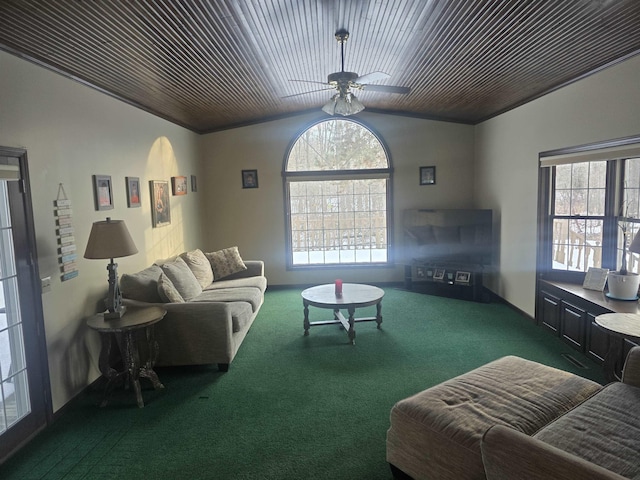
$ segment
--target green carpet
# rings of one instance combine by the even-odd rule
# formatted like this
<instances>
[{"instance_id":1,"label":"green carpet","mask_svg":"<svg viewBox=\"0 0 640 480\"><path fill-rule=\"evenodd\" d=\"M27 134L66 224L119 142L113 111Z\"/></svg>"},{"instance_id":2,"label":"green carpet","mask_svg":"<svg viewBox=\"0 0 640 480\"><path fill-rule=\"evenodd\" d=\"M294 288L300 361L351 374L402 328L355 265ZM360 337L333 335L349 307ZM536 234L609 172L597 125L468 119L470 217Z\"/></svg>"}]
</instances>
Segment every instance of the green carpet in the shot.
<instances>
[{"instance_id":1,"label":"green carpet","mask_svg":"<svg viewBox=\"0 0 640 480\"><path fill-rule=\"evenodd\" d=\"M603 382L601 368L505 305L468 302L387 288L382 311L382 330L377 330L374 322L356 324L356 346L349 345L346 333L335 325L312 327L309 337L303 337L301 290L268 291L262 309L227 374L218 372L216 366L156 369L167 389L155 392L143 381L146 407L138 410L132 391L116 391L107 408L97 408L101 393L94 391L80 397L53 425L0 468L0 479L139 479L144 478L201 479L391 479L385 459L385 438L391 406L398 400L505 355L514 354ZM310 307L310 321L329 319L331 312ZM568 353L588 367L578 369L561 354ZM375 315L375 308L358 310L358 316Z\"/></svg>"}]
</instances>

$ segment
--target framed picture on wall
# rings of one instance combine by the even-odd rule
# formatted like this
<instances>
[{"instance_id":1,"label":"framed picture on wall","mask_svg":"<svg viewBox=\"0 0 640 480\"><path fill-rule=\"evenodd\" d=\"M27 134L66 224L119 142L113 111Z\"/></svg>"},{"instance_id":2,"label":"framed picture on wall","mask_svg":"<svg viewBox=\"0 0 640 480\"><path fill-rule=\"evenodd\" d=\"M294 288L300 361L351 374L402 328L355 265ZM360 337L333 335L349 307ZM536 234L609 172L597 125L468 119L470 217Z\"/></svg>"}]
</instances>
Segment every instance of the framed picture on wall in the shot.
<instances>
[{"instance_id":1,"label":"framed picture on wall","mask_svg":"<svg viewBox=\"0 0 640 480\"><path fill-rule=\"evenodd\" d=\"M114 208L111 176L103 175L93 175L94 196L95 206L95 210L108 210Z\"/></svg>"},{"instance_id":2,"label":"framed picture on wall","mask_svg":"<svg viewBox=\"0 0 640 480\"><path fill-rule=\"evenodd\" d=\"M242 170L242 188L258 188L258 178L257 169L251 170Z\"/></svg>"},{"instance_id":3,"label":"framed picture on wall","mask_svg":"<svg viewBox=\"0 0 640 480\"><path fill-rule=\"evenodd\" d=\"M140 181L138 177L125 177L126 182L127 202L128 208L133 208L141 206L140 195Z\"/></svg>"},{"instance_id":4,"label":"framed picture on wall","mask_svg":"<svg viewBox=\"0 0 640 480\"><path fill-rule=\"evenodd\" d=\"M420 168L420 185L434 185L436 182L436 166L425 166Z\"/></svg>"},{"instance_id":5,"label":"framed picture on wall","mask_svg":"<svg viewBox=\"0 0 640 480\"><path fill-rule=\"evenodd\" d=\"M152 214L152 226L155 228L171 224L170 207L169 182L165 181L151 180L150 185L151 208Z\"/></svg>"},{"instance_id":6,"label":"framed picture on wall","mask_svg":"<svg viewBox=\"0 0 640 480\"><path fill-rule=\"evenodd\" d=\"M176 176L171 178L172 182L172 187L173 195L187 195L187 176Z\"/></svg>"}]
</instances>

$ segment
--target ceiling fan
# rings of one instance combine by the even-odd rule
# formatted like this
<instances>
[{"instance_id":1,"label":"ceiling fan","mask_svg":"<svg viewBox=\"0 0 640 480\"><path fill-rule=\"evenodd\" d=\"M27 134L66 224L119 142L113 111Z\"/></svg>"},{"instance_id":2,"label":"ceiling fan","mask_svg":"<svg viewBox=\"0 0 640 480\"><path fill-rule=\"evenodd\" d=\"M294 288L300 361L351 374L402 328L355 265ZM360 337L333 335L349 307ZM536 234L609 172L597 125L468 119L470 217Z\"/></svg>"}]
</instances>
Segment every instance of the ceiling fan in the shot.
<instances>
[{"instance_id":1,"label":"ceiling fan","mask_svg":"<svg viewBox=\"0 0 640 480\"><path fill-rule=\"evenodd\" d=\"M386 79L391 76L382 72L374 72L361 76L354 72L348 72L344 70L344 45L349 37L349 32L344 29L340 29L335 34L335 38L341 46L341 71L329 74L327 82L323 82L303 80L290 80L293 81L326 85L325 88L282 97L286 98L321 91L332 89L337 90L337 93L323 106L322 110L331 115L339 114L345 116L355 114L363 110L364 106L353 93L352 90L364 90L388 93L407 94L411 91L409 87L382 85L374 85L370 83Z\"/></svg>"}]
</instances>

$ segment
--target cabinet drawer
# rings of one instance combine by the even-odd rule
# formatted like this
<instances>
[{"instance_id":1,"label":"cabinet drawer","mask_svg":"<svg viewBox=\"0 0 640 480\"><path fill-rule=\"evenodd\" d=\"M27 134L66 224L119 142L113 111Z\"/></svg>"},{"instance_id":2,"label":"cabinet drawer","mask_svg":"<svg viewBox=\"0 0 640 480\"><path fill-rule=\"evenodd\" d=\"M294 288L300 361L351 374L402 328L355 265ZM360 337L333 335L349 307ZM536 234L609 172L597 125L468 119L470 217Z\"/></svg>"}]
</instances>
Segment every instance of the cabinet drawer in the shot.
<instances>
[{"instance_id":1,"label":"cabinet drawer","mask_svg":"<svg viewBox=\"0 0 640 480\"><path fill-rule=\"evenodd\" d=\"M567 343L577 350L584 352L585 344L585 335L587 316L586 311L564 301L562 301L561 320L561 338Z\"/></svg>"}]
</instances>

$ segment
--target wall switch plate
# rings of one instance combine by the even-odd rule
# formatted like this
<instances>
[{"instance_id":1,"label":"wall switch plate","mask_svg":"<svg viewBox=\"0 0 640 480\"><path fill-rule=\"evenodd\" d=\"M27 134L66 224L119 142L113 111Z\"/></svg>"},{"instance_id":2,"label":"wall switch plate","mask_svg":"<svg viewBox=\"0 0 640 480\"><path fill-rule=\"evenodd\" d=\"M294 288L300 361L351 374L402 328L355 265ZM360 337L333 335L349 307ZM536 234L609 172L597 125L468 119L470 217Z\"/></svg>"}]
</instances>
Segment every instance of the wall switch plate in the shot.
<instances>
[{"instance_id":1,"label":"wall switch plate","mask_svg":"<svg viewBox=\"0 0 640 480\"><path fill-rule=\"evenodd\" d=\"M51 291L51 278L52 277L49 276L41 278L41 289L42 293L45 293Z\"/></svg>"}]
</instances>

